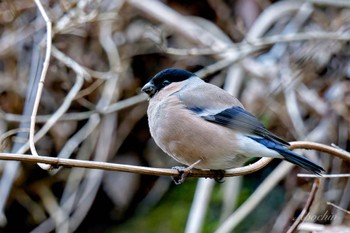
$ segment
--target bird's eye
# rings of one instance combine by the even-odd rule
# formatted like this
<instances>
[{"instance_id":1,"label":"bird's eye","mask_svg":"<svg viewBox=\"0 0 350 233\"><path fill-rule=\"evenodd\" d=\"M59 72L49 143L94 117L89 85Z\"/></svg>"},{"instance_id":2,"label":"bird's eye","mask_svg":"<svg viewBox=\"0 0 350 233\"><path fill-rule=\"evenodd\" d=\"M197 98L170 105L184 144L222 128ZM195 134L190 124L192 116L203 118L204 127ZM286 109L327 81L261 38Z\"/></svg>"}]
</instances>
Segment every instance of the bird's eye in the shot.
<instances>
[{"instance_id":1,"label":"bird's eye","mask_svg":"<svg viewBox=\"0 0 350 233\"><path fill-rule=\"evenodd\" d=\"M170 81L166 80L164 80L162 84L163 88L164 87L170 84Z\"/></svg>"}]
</instances>

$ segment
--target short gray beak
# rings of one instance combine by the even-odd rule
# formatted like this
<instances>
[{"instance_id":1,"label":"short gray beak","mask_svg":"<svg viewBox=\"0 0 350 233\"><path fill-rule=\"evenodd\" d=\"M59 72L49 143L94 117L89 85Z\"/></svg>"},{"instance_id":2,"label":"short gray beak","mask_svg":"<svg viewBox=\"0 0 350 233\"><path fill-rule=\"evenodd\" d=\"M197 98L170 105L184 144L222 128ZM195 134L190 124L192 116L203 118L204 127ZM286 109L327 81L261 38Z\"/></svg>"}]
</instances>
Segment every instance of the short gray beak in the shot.
<instances>
[{"instance_id":1,"label":"short gray beak","mask_svg":"<svg viewBox=\"0 0 350 233\"><path fill-rule=\"evenodd\" d=\"M149 97L153 97L156 92L156 88L155 85L151 84L153 83L147 82L149 83L145 84L141 90L142 91L149 95Z\"/></svg>"}]
</instances>

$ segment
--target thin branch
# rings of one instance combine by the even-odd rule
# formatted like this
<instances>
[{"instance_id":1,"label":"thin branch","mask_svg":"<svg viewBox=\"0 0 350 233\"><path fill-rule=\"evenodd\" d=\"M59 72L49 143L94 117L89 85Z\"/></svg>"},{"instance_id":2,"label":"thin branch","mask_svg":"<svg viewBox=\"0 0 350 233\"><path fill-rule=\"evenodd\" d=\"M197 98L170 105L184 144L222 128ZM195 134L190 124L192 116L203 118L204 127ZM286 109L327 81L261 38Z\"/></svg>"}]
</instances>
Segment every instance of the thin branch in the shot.
<instances>
[{"instance_id":1,"label":"thin branch","mask_svg":"<svg viewBox=\"0 0 350 233\"><path fill-rule=\"evenodd\" d=\"M322 179L329 178L346 178L350 177L350 174L328 174L324 175L324 174L320 177L320 176L312 174L297 174L297 177L305 178L324 178Z\"/></svg>"},{"instance_id":2,"label":"thin branch","mask_svg":"<svg viewBox=\"0 0 350 233\"><path fill-rule=\"evenodd\" d=\"M317 191L319 186L320 181L319 179L315 179L313 184L312 189L309 195L309 197L302 211L298 217L289 229L288 229L287 233L291 233L295 232L295 231L299 225L303 220L309 211L311 206L313 202Z\"/></svg>"},{"instance_id":3,"label":"thin branch","mask_svg":"<svg viewBox=\"0 0 350 233\"><path fill-rule=\"evenodd\" d=\"M74 70L74 72L82 76L89 81L91 81L91 76L89 72L82 66L76 62L76 61L59 50L54 46L52 46L52 53L53 57L54 57L65 65L73 70Z\"/></svg>"},{"instance_id":4,"label":"thin branch","mask_svg":"<svg viewBox=\"0 0 350 233\"><path fill-rule=\"evenodd\" d=\"M61 121L74 121L85 120L91 117L95 113L99 113L103 115L113 113L146 101L147 99L147 94L142 93L135 96L125 99L119 101L110 105L102 110L92 110L84 112L74 112L66 113L57 120ZM3 120L14 122L29 121L30 119L22 115L14 114L10 113L6 113L0 110L0 118L5 119ZM36 121L41 123L46 122L52 117L52 114L48 115L38 115Z\"/></svg>"},{"instance_id":5,"label":"thin branch","mask_svg":"<svg viewBox=\"0 0 350 233\"><path fill-rule=\"evenodd\" d=\"M346 214L350 214L350 211L343 208L339 206L334 204L335 203L329 202L327 202L327 205L330 205L346 213Z\"/></svg>"},{"instance_id":6,"label":"thin branch","mask_svg":"<svg viewBox=\"0 0 350 233\"><path fill-rule=\"evenodd\" d=\"M62 158L69 158L73 152L77 149L80 144L90 136L92 132L96 130L97 126L100 122L100 118L98 114L93 114L85 124L67 141L59 153L57 157Z\"/></svg>"},{"instance_id":7,"label":"thin branch","mask_svg":"<svg viewBox=\"0 0 350 233\"><path fill-rule=\"evenodd\" d=\"M104 162L70 159L42 156L34 156L23 154L4 153L0 153L0 160L11 160L34 163L45 163L53 165L55 167L63 166L68 167L76 167L107 170L115 171L136 173L145 175L168 176L177 176L179 175L178 171L174 169L158 168L144 167ZM350 156L334 148L318 143L299 141L291 142L291 149L312 149L326 152L343 159L349 161ZM226 170L224 176L229 177L249 174L259 170L266 166L270 162L272 161L272 158L267 158L265 157L252 164L237 168ZM200 177L213 178L217 175L215 171L207 170L201 170L193 169L189 175L189 177Z\"/></svg>"},{"instance_id":8,"label":"thin branch","mask_svg":"<svg viewBox=\"0 0 350 233\"><path fill-rule=\"evenodd\" d=\"M241 45L264 46L273 45L277 43L286 43L302 41L313 40L328 40L349 41L350 39L350 34L348 33L343 33L340 31L330 32L316 31L312 31L310 32L303 32L278 35L276 35L265 37L258 38L254 39L250 39L246 41L240 43L237 45Z\"/></svg>"},{"instance_id":9,"label":"thin branch","mask_svg":"<svg viewBox=\"0 0 350 233\"><path fill-rule=\"evenodd\" d=\"M145 0L141 1L135 0L128 0L127 3L136 8L140 10L149 16L159 21L180 33L189 39L195 42L204 46L213 48L214 50L218 50L227 48L228 44L224 41L220 40L215 36L192 21L175 11L168 7L163 3L159 1L151 0ZM221 57L226 57L230 55L225 54Z\"/></svg>"},{"instance_id":10,"label":"thin branch","mask_svg":"<svg viewBox=\"0 0 350 233\"><path fill-rule=\"evenodd\" d=\"M110 105L100 113L107 114L121 110L135 105L146 101L147 99L147 95L143 93L140 94L120 101Z\"/></svg>"},{"instance_id":11,"label":"thin branch","mask_svg":"<svg viewBox=\"0 0 350 233\"><path fill-rule=\"evenodd\" d=\"M34 139L36 141L43 137L49 130L60 118L69 108L72 102L75 98L75 97L78 93L82 87L84 82L84 78L78 74L77 74L75 83L74 84L71 89L68 93L60 107L51 116L41 129L35 134Z\"/></svg>"},{"instance_id":12,"label":"thin branch","mask_svg":"<svg viewBox=\"0 0 350 233\"><path fill-rule=\"evenodd\" d=\"M54 157L42 156L34 156L26 154L2 153L0 153L0 160L10 160L26 162L33 163L43 163L50 164L54 167L58 168L59 166L70 167L78 167L83 168L96 169L116 171L125 172L129 172L148 175L155 175L174 176L178 175L177 170L173 169L154 168L138 166L119 164L104 162L93 161L72 159L67 159ZM205 174L209 174L213 172L202 173ZM196 174L195 171L192 176Z\"/></svg>"},{"instance_id":13,"label":"thin branch","mask_svg":"<svg viewBox=\"0 0 350 233\"><path fill-rule=\"evenodd\" d=\"M13 135L14 135L20 132L24 132L28 133L29 131L29 129L27 128L15 128L17 129L13 129L6 132L0 135L0 151L4 151L4 147L6 146L4 146L6 143L6 139Z\"/></svg>"},{"instance_id":14,"label":"thin branch","mask_svg":"<svg viewBox=\"0 0 350 233\"><path fill-rule=\"evenodd\" d=\"M79 112L72 112L66 113L60 117L59 121L76 121L85 120L89 118L92 114L97 113L97 110L89 110L91 111ZM10 122L29 122L31 117L27 117L23 115L8 113L6 113L0 110L0 118ZM50 115L37 115L36 120L36 122L40 123L44 123L49 120L52 116L52 114L48 114Z\"/></svg>"},{"instance_id":15,"label":"thin branch","mask_svg":"<svg viewBox=\"0 0 350 233\"><path fill-rule=\"evenodd\" d=\"M258 51L262 48L258 47L254 48L255 47L246 47L248 48L244 49L238 53L234 54L231 55L233 56L228 56L224 58L213 64L207 66L200 70L195 73L197 76L202 78L212 74L216 72L226 68L234 63L235 63Z\"/></svg>"},{"instance_id":16,"label":"thin branch","mask_svg":"<svg viewBox=\"0 0 350 233\"><path fill-rule=\"evenodd\" d=\"M314 142L302 141L296 141L294 142L290 142L290 149L310 149L331 154L344 160L348 162L350 161L350 154L349 152L342 149L336 148L319 143Z\"/></svg>"},{"instance_id":17,"label":"thin branch","mask_svg":"<svg viewBox=\"0 0 350 233\"><path fill-rule=\"evenodd\" d=\"M93 82L90 86L82 90L76 95L75 99L83 98L83 97L88 95L92 93L100 86L104 83L104 80L98 79L97 80Z\"/></svg>"},{"instance_id":18,"label":"thin branch","mask_svg":"<svg viewBox=\"0 0 350 233\"><path fill-rule=\"evenodd\" d=\"M189 48L185 49L168 47L161 45L162 52L172 55L181 56L188 56L211 55L215 55L228 52L226 51L234 51L234 52L253 47L262 49L269 46L279 43L287 43L304 41L317 40L327 40L346 41L350 41L350 34L339 31L332 32L314 31L309 32L305 32L274 35L270 36L255 38L253 39L247 38L247 40L235 44L219 50L214 50L211 48Z\"/></svg>"},{"instance_id":19,"label":"thin branch","mask_svg":"<svg viewBox=\"0 0 350 233\"><path fill-rule=\"evenodd\" d=\"M52 25L50 20L46 13L44 8L41 3L40 0L35 0L35 2L40 12L46 23L46 28L47 32L46 39L46 48L45 59L43 65L41 76L38 84L38 88L33 108L33 111L31 117L30 130L29 137L30 149L33 155L35 156L39 156L36 150L35 145L34 139L35 129L36 117L41 97L46 76L49 64L52 44ZM43 169L48 170L52 167L46 164L37 164Z\"/></svg>"}]
</instances>

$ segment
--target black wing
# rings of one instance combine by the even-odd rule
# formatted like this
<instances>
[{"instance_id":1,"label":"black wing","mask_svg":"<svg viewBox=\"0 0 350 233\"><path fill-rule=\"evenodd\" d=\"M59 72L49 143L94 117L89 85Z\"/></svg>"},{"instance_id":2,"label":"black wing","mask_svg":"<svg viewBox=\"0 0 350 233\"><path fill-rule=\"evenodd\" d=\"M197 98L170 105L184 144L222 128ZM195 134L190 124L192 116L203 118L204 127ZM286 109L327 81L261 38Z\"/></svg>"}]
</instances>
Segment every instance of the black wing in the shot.
<instances>
[{"instance_id":1,"label":"black wing","mask_svg":"<svg viewBox=\"0 0 350 233\"><path fill-rule=\"evenodd\" d=\"M240 107L236 106L234 107L228 108L218 113L213 114L207 113L198 108L191 108L189 109L201 116L205 120L237 130L262 137L273 141L277 143L282 145L289 146L290 144L267 130L258 120L255 116Z\"/></svg>"}]
</instances>

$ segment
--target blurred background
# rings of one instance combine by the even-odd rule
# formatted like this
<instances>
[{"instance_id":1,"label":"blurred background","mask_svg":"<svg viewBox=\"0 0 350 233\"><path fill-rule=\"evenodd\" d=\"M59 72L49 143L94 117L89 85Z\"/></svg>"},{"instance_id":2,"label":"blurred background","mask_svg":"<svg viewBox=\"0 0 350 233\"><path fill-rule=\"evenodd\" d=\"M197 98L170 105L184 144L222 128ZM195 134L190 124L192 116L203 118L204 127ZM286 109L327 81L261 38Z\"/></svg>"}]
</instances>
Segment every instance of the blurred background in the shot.
<instances>
[{"instance_id":1,"label":"blurred background","mask_svg":"<svg viewBox=\"0 0 350 233\"><path fill-rule=\"evenodd\" d=\"M255 114L267 128L288 141L307 140L337 146L349 151L350 91L350 1L305 0L294 1L244 0L182 0L178 1L134 0L96 1L42 0L42 4L52 24L51 56L36 121L36 147L39 154L63 158L103 161L126 164L168 168L178 164L160 151L150 137L146 117L147 101L139 90L152 76L164 68L175 67L195 72L206 80L225 89L239 98L247 110ZM237 221L234 226L223 232L285 232L305 207L314 179L297 177L303 170L275 160L262 170L243 177L226 178L223 184L207 179L188 178L184 184L175 186L170 177L145 176L137 174L77 168L61 168L45 171L34 164L0 160L0 232L214 232L222 227L224 222L232 215ZM28 153L28 128L45 56L46 42L46 24L34 1L0 1L0 152ZM350 182L348 178L321 179L309 213L299 227L303 229L337 232L348 229L349 223ZM297 150L321 164L329 174L349 173L349 163L331 155L315 151ZM245 214L235 211L247 201L251 195L260 195L259 201ZM260 184L271 184L263 193ZM207 198L195 196L196 190ZM203 208L198 211L195 201Z\"/></svg>"}]
</instances>

